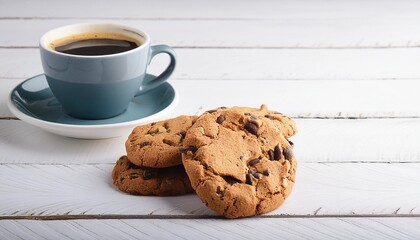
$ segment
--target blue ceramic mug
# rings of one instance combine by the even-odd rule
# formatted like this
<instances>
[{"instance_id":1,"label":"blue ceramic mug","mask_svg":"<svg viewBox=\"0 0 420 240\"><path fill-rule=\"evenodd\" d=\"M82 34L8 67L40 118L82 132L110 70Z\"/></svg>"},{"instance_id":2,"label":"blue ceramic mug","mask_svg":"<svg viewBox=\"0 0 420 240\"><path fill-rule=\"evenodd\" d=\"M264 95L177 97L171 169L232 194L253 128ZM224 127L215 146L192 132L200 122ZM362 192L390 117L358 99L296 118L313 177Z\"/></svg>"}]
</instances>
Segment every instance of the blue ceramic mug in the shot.
<instances>
[{"instance_id":1,"label":"blue ceramic mug","mask_svg":"<svg viewBox=\"0 0 420 240\"><path fill-rule=\"evenodd\" d=\"M62 106L64 111L72 117L87 119L102 119L116 116L124 112L133 97L140 95L158 86L166 81L174 71L176 63L175 51L167 45L150 46L150 36L144 32L130 27L106 23L88 23L69 25L51 30L43 35L40 40L40 50L42 63L45 75L52 92ZM136 45L130 50L110 54L78 55L58 50L60 46L94 39L109 39L125 41ZM145 81L145 73L152 58L159 53L167 53L170 57L170 62L168 66L160 75L153 79Z\"/></svg>"}]
</instances>

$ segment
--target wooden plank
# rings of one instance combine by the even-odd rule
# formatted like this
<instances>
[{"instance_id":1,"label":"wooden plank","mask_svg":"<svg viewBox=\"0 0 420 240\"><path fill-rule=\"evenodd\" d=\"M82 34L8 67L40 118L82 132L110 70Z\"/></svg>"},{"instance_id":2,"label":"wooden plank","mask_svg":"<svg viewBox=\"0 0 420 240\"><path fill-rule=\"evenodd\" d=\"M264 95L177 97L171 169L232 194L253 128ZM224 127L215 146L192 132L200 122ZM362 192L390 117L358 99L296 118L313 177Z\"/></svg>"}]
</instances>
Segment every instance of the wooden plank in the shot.
<instances>
[{"instance_id":1,"label":"wooden plank","mask_svg":"<svg viewBox=\"0 0 420 240\"><path fill-rule=\"evenodd\" d=\"M420 45L420 32L416 31L420 20L420 14L411 19L391 18L339 18L332 20L313 18L306 18L271 20L176 20L169 21L155 20L113 20L112 22L142 29L151 35L153 43L164 43L176 47L213 48L217 47L230 48L365 48L416 47ZM0 42L0 47L37 47L40 36L45 32L55 27L83 22L94 22L98 19L57 19L53 21L46 19L30 19L26 20L4 19L0 21L0 31L2 35ZM182 34L176 34L168 29L174 29ZM206 30L202 31L205 25Z\"/></svg>"},{"instance_id":2,"label":"wooden plank","mask_svg":"<svg viewBox=\"0 0 420 240\"><path fill-rule=\"evenodd\" d=\"M271 109L275 109L295 118L375 118L420 117L420 110L415 103L420 102L420 96L418 92L420 81L408 80L365 80L361 81L345 80L338 81L326 80L280 80L234 80L230 81L220 80L178 80L170 80L181 96L179 104L174 114L195 114L221 106L251 106L258 107L263 103L267 104ZM14 117L5 104L10 92L23 79L0 79L1 86L0 91L0 117L7 118Z\"/></svg>"},{"instance_id":3,"label":"wooden plank","mask_svg":"<svg viewBox=\"0 0 420 240\"><path fill-rule=\"evenodd\" d=\"M420 118L411 119L374 119L352 120L334 120L300 119L296 120L299 131L292 139L296 144L295 153L300 162L420 162L420 149L417 144L420 140ZM124 143L127 136L112 139L98 140L81 140L62 137L46 132L21 121L11 120L0 120L0 162L5 163L81 164L90 163L114 163L125 151Z\"/></svg>"},{"instance_id":4,"label":"wooden plank","mask_svg":"<svg viewBox=\"0 0 420 240\"><path fill-rule=\"evenodd\" d=\"M220 79L224 80L245 79L249 80L262 79L287 79L291 80L298 79L333 79L337 80L350 79L411 79L420 78L420 69L417 64L420 60L420 48L400 49L395 49L176 49L179 64L172 78L179 79L201 80L206 79ZM26 78L43 72L38 49L0 49L0 78ZM151 64L150 69L151 73L157 73L167 65L167 56L162 55L156 58Z\"/></svg>"},{"instance_id":5,"label":"wooden plank","mask_svg":"<svg viewBox=\"0 0 420 240\"><path fill-rule=\"evenodd\" d=\"M203 204L197 196L193 194L175 197L151 197L133 196L120 192L112 185L111 174L113 164L54 165L32 164L0 164L0 217L7 218L22 217L34 218L38 216L60 216L67 218L99 215L105 217L128 215L139 218L150 217L164 218L168 215L182 217L218 216ZM298 167L298 172L293 193L281 207L267 214L266 216L292 216L297 217L320 216L420 216L420 191L418 187L420 183L420 163L307 163L301 162Z\"/></svg>"},{"instance_id":6,"label":"wooden plank","mask_svg":"<svg viewBox=\"0 0 420 240\"><path fill-rule=\"evenodd\" d=\"M7 100L9 96L9 95L13 88L23 81L22 79L0 79L0 118L9 118L13 116L13 115L9 110L7 106Z\"/></svg>"},{"instance_id":7,"label":"wooden plank","mask_svg":"<svg viewBox=\"0 0 420 240\"><path fill-rule=\"evenodd\" d=\"M418 226L420 222L420 218L346 218L292 219L255 219L227 220L217 219L202 219L198 220L190 219L148 219L100 220L39 221L29 220L9 220L0 222L0 235L5 239L32 239L37 238L50 239L151 239L248 239L252 237L260 239L348 239L418 239L420 232Z\"/></svg>"},{"instance_id":8,"label":"wooden plank","mask_svg":"<svg viewBox=\"0 0 420 240\"><path fill-rule=\"evenodd\" d=\"M60 164L67 163L111 163L116 161L120 155L125 154L125 150L124 143L127 136L117 138L92 141L68 138L52 134L39 129L21 121L11 120L0 120L0 147L1 151L0 158L0 163L56 163Z\"/></svg>"},{"instance_id":9,"label":"wooden plank","mask_svg":"<svg viewBox=\"0 0 420 240\"><path fill-rule=\"evenodd\" d=\"M4 18L97 18L110 19L115 18L166 19L170 20L175 19L280 19L317 17L322 19L341 18L357 18L370 17L380 18L399 17L404 19L418 16L419 3L415 1L406 1L402 2L397 0L369 1L338 1L318 0L314 1L308 0L290 2L285 0L279 1L267 0L258 2L237 0L227 2L222 0L210 1L193 1L183 0L174 2L170 1L151 2L144 0L139 1L133 0L127 0L119 4L109 1L96 0L87 5L83 0L75 0L70 3L48 0L40 4L22 0L16 1L1 0L0 16Z\"/></svg>"}]
</instances>

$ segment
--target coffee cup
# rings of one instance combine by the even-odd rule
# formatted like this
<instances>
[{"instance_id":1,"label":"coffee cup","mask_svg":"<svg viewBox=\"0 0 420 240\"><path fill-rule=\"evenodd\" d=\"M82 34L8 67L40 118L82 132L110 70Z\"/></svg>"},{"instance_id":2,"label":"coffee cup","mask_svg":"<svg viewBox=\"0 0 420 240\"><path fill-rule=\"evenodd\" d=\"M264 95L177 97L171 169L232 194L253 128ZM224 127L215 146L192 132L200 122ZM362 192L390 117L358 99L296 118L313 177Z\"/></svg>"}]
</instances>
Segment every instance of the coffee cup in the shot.
<instances>
[{"instance_id":1,"label":"coffee cup","mask_svg":"<svg viewBox=\"0 0 420 240\"><path fill-rule=\"evenodd\" d=\"M143 31L131 27L107 23L86 23L60 27L49 31L42 36L39 43L42 63L45 75L49 86L56 99L61 103L64 112L73 117L85 119L102 119L114 117L124 112L133 98L159 86L167 80L174 71L176 63L176 56L174 50L166 45L160 45L150 46L150 36ZM153 57L161 53L169 54L170 62L165 70L159 75L153 79L145 78L147 68Z\"/></svg>"}]
</instances>

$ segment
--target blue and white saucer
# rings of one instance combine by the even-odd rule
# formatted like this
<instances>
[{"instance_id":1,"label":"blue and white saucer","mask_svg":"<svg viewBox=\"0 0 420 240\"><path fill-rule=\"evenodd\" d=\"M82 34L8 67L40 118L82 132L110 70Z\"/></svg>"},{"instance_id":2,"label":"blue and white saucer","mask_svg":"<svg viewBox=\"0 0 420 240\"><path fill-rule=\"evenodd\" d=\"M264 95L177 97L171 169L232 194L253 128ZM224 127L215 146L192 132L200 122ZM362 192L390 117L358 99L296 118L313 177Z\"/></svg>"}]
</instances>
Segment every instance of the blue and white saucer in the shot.
<instances>
[{"instance_id":1,"label":"blue and white saucer","mask_svg":"<svg viewBox=\"0 0 420 240\"><path fill-rule=\"evenodd\" d=\"M97 120L87 120L74 118L64 113L60 104L53 95L46 81L45 75L41 74L26 80L14 88L11 92L8 99L8 106L11 112L21 120L50 132L60 135L69 137L87 139L97 139L110 138L124 135L129 133L135 126L149 123L160 119L172 111L176 106L178 102L178 94L170 83L167 82L156 88L133 99L124 113L112 118ZM145 77L155 77L150 74Z\"/></svg>"}]
</instances>

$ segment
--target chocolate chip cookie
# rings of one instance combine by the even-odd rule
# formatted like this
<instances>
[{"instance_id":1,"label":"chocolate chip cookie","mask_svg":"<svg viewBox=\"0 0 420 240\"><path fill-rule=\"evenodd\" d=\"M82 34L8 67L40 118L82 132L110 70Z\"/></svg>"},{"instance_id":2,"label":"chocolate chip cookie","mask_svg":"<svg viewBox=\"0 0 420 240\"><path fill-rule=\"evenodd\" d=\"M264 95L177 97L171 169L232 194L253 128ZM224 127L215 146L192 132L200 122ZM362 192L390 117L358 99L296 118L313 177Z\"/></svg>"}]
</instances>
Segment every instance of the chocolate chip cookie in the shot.
<instances>
[{"instance_id":1,"label":"chocolate chip cookie","mask_svg":"<svg viewBox=\"0 0 420 240\"><path fill-rule=\"evenodd\" d=\"M197 117L195 116L180 116L175 118L136 127L129 136L125 144L128 158L133 163L139 166L155 168L164 168L181 164L182 160L180 149L187 130L193 125Z\"/></svg>"},{"instance_id":2,"label":"chocolate chip cookie","mask_svg":"<svg viewBox=\"0 0 420 240\"><path fill-rule=\"evenodd\" d=\"M281 205L290 193L294 183L297 163L293 153L293 146L283 134L283 130L264 114L255 114L251 111L235 108L229 109L219 109L205 113L197 119L194 125L189 129L183 142L184 149L183 158L183 163L191 182L192 186L202 201L210 208L228 218L234 218L250 216L261 214L271 211Z\"/></svg>"},{"instance_id":3,"label":"chocolate chip cookie","mask_svg":"<svg viewBox=\"0 0 420 240\"><path fill-rule=\"evenodd\" d=\"M130 162L126 156L122 156L115 164L112 174L113 183L121 190L130 194L141 195L148 195L167 196L182 195L193 191L188 177L183 166L179 165L174 167L155 169L136 166Z\"/></svg>"}]
</instances>

